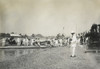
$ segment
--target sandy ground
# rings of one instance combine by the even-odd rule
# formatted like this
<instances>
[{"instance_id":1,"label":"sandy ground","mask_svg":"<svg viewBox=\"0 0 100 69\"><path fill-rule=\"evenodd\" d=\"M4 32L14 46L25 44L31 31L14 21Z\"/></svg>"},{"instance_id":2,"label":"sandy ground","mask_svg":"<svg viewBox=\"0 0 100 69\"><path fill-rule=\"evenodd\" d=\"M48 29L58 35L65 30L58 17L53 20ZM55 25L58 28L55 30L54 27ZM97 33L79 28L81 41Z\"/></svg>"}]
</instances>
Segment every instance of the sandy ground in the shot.
<instances>
[{"instance_id":1,"label":"sandy ground","mask_svg":"<svg viewBox=\"0 0 100 69\"><path fill-rule=\"evenodd\" d=\"M39 49L35 49L33 53L21 56L14 59L10 61L6 61L0 62L0 69L99 69L99 67L94 59L93 54L91 58L91 54L85 53L84 52L83 48L79 47L76 48L76 57L72 58L71 56L70 58L70 48L68 47L55 47L57 48L53 48Z\"/></svg>"}]
</instances>

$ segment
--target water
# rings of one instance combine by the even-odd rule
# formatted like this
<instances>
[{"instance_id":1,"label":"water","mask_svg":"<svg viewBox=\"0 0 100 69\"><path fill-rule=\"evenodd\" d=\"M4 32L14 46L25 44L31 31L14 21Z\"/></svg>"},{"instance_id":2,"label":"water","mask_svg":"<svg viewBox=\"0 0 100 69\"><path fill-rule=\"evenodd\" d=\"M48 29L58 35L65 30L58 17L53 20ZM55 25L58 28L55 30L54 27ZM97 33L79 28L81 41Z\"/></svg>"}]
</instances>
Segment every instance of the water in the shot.
<instances>
[{"instance_id":1,"label":"water","mask_svg":"<svg viewBox=\"0 0 100 69\"><path fill-rule=\"evenodd\" d=\"M3 61L8 60L12 60L23 55L25 55L30 54L34 52L34 49L0 49L0 62Z\"/></svg>"},{"instance_id":2,"label":"water","mask_svg":"<svg viewBox=\"0 0 100 69\"><path fill-rule=\"evenodd\" d=\"M96 57L97 63L99 63L100 65L100 53L96 54L95 59Z\"/></svg>"}]
</instances>

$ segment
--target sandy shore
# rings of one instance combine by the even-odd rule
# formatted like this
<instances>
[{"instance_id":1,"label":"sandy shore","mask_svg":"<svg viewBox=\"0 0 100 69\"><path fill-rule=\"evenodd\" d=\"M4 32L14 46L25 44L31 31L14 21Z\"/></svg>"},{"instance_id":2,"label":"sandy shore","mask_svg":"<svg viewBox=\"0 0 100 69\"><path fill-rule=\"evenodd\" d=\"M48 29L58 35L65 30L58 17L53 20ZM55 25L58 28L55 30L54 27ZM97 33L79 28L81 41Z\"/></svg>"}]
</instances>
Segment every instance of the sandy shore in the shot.
<instances>
[{"instance_id":1,"label":"sandy shore","mask_svg":"<svg viewBox=\"0 0 100 69\"><path fill-rule=\"evenodd\" d=\"M57 48L53 48L39 49L34 49L34 52L30 54L28 54L21 56L9 61L6 61L0 62L0 69L97 69L97 66L94 65L96 65L95 60L94 61L92 57L91 59L91 55L87 53L84 53L84 50L80 47L79 49L79 46L76 50L76 55L78 55L74 58L71 58L70 55L70 48L66 47L55 47Z\"/></svg>"}]
</instances>

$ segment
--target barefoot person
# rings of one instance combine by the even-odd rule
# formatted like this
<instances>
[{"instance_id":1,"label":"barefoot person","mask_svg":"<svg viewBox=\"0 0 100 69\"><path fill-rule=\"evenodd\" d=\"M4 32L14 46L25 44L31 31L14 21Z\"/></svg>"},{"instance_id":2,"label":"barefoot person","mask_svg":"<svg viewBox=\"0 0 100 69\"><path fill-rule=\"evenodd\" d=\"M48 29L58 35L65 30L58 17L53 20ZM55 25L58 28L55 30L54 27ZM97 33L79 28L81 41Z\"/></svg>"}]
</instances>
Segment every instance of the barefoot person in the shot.
<instances>
[{"instance_id":1,"label":"barefoot person","mask_svg":"<svg viewBox=\"0 0 100 69\"><path fill-rule=\"evenodd\" d=\"M72 34L71 47L70 46L71 50L71 57L76 57L75 52L76 45L77 43L77 39L74 31L72 31L71 34Z\"/></svg>"}]
</instances>

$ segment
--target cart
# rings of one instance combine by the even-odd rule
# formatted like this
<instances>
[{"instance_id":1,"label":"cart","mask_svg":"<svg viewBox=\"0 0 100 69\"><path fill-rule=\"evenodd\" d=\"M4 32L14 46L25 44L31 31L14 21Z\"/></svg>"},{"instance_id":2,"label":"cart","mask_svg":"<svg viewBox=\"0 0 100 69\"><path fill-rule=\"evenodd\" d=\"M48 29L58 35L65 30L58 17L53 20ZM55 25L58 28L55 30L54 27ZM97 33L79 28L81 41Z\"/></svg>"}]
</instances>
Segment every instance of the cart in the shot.
<instances>
[{"instance_id":1,"label":"cart","mask_svg":"<svg viewBox=\"0 0 100 69\"><path fill-rule=\"evenodd\" d=\"M90 33L88 37L89 38L88 41L85 46L85 53L90 52L90 51L98 53L100 50L100 33Z\"/></svg>"}]
</instances>

